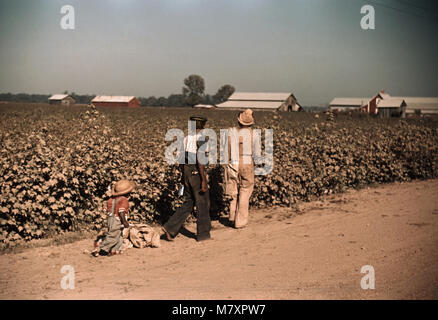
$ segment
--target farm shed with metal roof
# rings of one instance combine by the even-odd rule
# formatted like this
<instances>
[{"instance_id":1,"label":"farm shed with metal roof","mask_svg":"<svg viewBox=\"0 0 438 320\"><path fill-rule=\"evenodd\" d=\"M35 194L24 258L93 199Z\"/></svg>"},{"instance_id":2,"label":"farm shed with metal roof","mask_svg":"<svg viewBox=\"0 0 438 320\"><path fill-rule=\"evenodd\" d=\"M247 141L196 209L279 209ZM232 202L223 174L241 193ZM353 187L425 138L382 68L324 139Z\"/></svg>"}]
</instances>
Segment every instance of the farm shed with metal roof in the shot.
<instances>
[{"instance_id":1,"label":"farm shed with metal roof","mask_svg":"<svg viewBox=\"0 0 438 320\"><path fill-rule=\"evenodd\" d=\"M96 97L92 99L91 103L96 106L107 107L139 107L140 105L139 101L138 100L135 96L96 96Z\"/></svg>"},{"instance_id":2,"label":"farm shed with metal roof","mask_svg":"<svg viewBox=\"0 0 438 320\"><path fill-rule=\"evenodd\" d=\"M359 109L364 106L367 105L371 98L335 98L330 102L329 107L329 109L333 111L335 110L338 111L349 111Z\"/></svg>"},{"instance_id":3,"label":"farm shed with metal roof","mask_svg":"<svg viewBox=\"0 0 438 320\"><path fill-rule=\"evenodd\" d=\"M424 114L438 114L438 97L391 97L394 98L403 98L406 103L406 113L409 114L419 113Z\"/></svg>"},{"instance_id":4,"label":"farm shed with metal roof","mask_svg":"<svg viewBox=\"0 0 438 320\"><path fill-rule=\"evenodd\" d=\"M292 93L275 93L253 92L235 92L229 97L227 101L217 105L218 110L243 110L248 108L257 110L280 111L301 111L303 110L296 98Z\"/></svg>"},{"instance_id":5,"label":"farm shed with metal roof","mask_svg":"<svg viewBox=\"0 0 438 320\"><path fill-rule=\"evenodd\" d=\"M66 106L72 105L75 103L75 99L70 96L71 95L65 94L55 94L48 98L49 104L55 104L64 105L68 105Z\"/></svg>"},{"instance_id":6,"label":"farm shed with metal roof","mask_svg":"<svg viewBox=\"0 0 438 320\"><path fill-rule=\"evenodd\" d=\"M399 117L405 118L406 114L406 103L404 99L402 98L391 97L389 98L385 98L378 102L378 113L377 113L380 118Z\"/></svg>"}]
</instances>

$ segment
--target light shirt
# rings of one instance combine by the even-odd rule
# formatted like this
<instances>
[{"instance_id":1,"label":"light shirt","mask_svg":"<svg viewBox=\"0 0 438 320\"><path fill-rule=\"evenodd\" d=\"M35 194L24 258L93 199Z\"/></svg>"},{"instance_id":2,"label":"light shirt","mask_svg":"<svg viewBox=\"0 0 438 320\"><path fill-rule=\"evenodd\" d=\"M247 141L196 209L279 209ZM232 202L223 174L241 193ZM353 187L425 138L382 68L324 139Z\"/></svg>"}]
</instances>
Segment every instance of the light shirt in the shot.
<instances>
[{"instance_id":1,"label":"light shirt","mask_svg":"<svg viewBox=\"0 0 438 320\"><path fill-rule=\"evenodd\" d=\"M184 138L185 163L188 164L195 164L197 161L197 153L200 148L206 143L207 143L206 138L206 137L198 133L194 135L189 135ZM207 151L207 159L208 157L208 149ZM205 164L208 164L208 160L207 163Z\"/></svg>"},{"instance_id":2,"label":"light shirt","mask_svg":"<svg viewBox=\"0 0 438 320\"><path fill-rule=\"evenodd\" d=\"M228 129L230 158L232 166L236 166L240 163L245 164L252 164L254 160L261 156L261 152L260 137L254 133L254 131L250 128L237 128L233 127Z\"/></svg>"}]
</instances>

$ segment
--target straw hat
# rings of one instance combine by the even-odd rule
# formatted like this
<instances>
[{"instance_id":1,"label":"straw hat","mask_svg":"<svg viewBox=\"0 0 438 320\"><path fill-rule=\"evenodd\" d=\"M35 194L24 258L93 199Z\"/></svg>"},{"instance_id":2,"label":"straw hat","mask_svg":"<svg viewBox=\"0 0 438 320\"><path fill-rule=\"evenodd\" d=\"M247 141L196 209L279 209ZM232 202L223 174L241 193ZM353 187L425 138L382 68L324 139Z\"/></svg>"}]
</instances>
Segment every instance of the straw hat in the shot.
<instances>
[{"instance_id":1,"label":"straw hat","mask_svg":"<svg viewBox=\"0 0 438 320\"><path fill-rule=\"evenodd\" d=\"M250 109L246 109L246 110L240 113L238 117L238 122L243 125L248 126L254 124L253 111Z\"/></svg>"},{"instance_id":2,"label":"straw hat","mask_svg":"<svg viewBox=\"0 0 438 320\"><path fill-rule=\"evenodd\" d=\"M121 180L117 182L116 182L112 189L112 197L124 195L129 193L134 190L136 186L134 182L133 181L125 180Z\"/></svg>"}]
</instances>

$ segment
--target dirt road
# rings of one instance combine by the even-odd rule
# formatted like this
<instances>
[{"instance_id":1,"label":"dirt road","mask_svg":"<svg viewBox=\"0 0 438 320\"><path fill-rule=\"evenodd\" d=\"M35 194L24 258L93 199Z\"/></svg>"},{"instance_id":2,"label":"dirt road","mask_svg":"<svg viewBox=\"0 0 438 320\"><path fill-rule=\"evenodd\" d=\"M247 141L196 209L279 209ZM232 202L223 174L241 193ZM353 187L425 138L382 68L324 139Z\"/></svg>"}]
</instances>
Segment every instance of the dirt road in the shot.
<instances>
[{"instance_id":1,"label":"dirt road","mask_svg":"<svg viewBox=\"0 0 438 320\"><path fill-rule=\"evenodd\" d=\"M130 249L122 256L93 258L82 252L86 249L91 250L91 239L60 246L30 249L18 254L5 254L0 256L0 299L203 299L387 299L438 299L438 180L386 185L328 197L324 200L304 204L300 213L290 209L252 210L250 226L242 230L234 230L214 221L213 240L202 243L180 234L174 242L162 241L162 248ZM60 286L62 265L71 265L75 271L75 290L63 290ZM361 268L365 265L373 265L375 273L375 290L361 289ZM194 225L188 225L187 230L194 230Z\"/></svg>"}]
</instances>

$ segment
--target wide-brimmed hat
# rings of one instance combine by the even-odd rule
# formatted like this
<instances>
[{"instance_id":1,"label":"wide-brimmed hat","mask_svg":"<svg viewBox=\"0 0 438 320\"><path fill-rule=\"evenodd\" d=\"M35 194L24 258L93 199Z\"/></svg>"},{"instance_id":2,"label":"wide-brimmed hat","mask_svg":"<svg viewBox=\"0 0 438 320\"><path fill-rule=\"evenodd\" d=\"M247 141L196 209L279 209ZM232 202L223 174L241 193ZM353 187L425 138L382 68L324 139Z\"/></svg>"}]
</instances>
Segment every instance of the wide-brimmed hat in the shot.
<instances>
[{"instance_id":1,"label":"wide-brimmed hat","mask_svg":"<svg viewBox=\"0 0 438 320\"><path fill-rule=\"evenodd\" d=\"M191 115L190 120L194 121L207 122L208 119L206 117L200 116L192 116Z\"/></svg>"},{"instance_id":2,"label":"wide-brimmed hat","mask_svg":"<svg viewBox=\"0 0 438 320\"><path fill-rule=\"evenodd\" d=\"M248 126L254 124L253 111L250 109L246 109L246 110L240 113L238 117L238 122L243 125Z\"/></svg>"},{"instance_id":3,"label":"wide-brimmed hat","mask_svg":"<svg viewBox=\"0 0 438 320\"><path fill-rule=\"evenodd\" d=\"M118 196L125 195L129 193L135 189L136 185L133 181L125 180L121 180L117 182L116 182L113 187L112 190L112 195L113 197Z\"/></svg>"}]
</instances>

